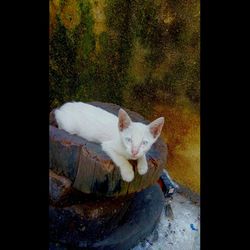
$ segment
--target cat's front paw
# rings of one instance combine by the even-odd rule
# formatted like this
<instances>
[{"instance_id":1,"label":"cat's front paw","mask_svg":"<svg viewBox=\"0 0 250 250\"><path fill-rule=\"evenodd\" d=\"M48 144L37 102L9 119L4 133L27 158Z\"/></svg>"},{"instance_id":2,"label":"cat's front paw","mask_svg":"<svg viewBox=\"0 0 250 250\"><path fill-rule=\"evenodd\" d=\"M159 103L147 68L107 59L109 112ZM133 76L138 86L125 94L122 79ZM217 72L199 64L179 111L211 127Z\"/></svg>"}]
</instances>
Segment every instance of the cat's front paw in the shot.
<instances>
[{"instance_id":1,"label":"cat's front paw","mask_svg":"<svg viewBox=\"0 0 250 250\"><path fill-rule=\"evenodd\" d=\"M148 167L147 163L143 163L143 164L138 163L137 170L138 168L138 172L141 176L142 175L146 174L148 170Z\"/></svg>"},{"instance_id":2,"label":"cat's front paw","mask_svg":"<svg viewBox=\"0 0 250 250\"><path fill-rule=\"evenodd\" d=\"M127 182L131 182L134 178L134 171L131 169L123 169L121 172L122 179Z\"/></svg>"}]
</instances>

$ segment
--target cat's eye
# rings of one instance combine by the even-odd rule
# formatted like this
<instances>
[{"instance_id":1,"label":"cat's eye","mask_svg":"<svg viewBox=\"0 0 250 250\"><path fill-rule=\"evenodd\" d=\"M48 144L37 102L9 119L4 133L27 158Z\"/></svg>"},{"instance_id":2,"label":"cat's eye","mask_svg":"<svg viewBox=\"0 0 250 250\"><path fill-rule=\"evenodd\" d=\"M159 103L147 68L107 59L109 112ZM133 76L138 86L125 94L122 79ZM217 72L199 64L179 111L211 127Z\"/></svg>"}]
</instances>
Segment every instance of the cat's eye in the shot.
<instances>
[{"instance_id":1,"label":"cat's eye","mask_svg":"<svg viewBox=\"0 0 250 250\"><path fill-rule=\"evenodd\" d=\"M142 142L143 145L147 145L148 143L148 141L144 140Z\"/></svg>"},{"instance_id":2,"label":"cat's eye","mask_svg":"<svg viewBox=\"0 0 250 250\"><path fill-rule=\"evenodd\" d=\"M129 137L127 137L125 138L127 142L131 143L132 141L133 140Z\"/></svg>"}]
</instances>

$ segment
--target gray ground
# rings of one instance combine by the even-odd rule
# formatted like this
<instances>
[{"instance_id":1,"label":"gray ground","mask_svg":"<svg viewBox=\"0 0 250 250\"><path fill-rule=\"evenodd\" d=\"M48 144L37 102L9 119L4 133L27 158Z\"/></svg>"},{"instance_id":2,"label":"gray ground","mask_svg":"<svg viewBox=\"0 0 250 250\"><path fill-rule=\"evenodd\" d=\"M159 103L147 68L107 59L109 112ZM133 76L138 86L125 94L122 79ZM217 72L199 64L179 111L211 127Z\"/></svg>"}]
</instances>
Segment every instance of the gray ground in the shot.
<instances>
[{"instance_id":1,"label":"gray ground","mask_svg":"<svg viewBox=\"0 0 250 250\"><path fill-rule=\"evenodd\" d=\"M194 203L189 199L182 195L176 192L170 204L173 212L173 217L166 217L165 211L162 212L159 224L152 234L147 238L145 242L141 243L137 246L130 250L200 250L200 206Z\"/></svg>"}]
</instances>

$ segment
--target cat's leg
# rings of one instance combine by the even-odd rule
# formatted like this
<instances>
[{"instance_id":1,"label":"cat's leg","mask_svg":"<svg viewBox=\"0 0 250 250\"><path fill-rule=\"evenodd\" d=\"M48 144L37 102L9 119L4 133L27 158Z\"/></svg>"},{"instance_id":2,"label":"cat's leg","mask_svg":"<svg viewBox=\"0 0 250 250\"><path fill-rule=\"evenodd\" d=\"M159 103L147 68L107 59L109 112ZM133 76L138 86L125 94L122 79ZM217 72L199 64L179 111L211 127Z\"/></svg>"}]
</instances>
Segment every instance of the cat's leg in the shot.
<instances>
[{"instance_id":1,"label":"cat's leg","mask_svg":"<svg viewBox=\"0 0 250 250\"><path fill-rule=\"evenodd\" d=\"M113 161L120 169L121 175L123 180L129 182L131 182L134 178L134 173L132 165L129 163L127 159L126 159L122 156L118 154L113 151L109 152L109 155Z\"/></svg>"},{"instance_id":2,"label":"cat's leg","mask_svg":"<svg viewBox=\"0 0 250 250\"><path fill-rule=\"evenodd\" d=\"M119 167L121 174L123 180L127 182L131 182L134 178L134 173L132 165L129 163L127 159L122 156L118 154L113 150L110 147L106 147L105 143L103 143L102 146L103 150L107 153L114 163Z\"/></svg>"},{"instance_id":3,"label":"cat's leg","mask_svg":"<svg viewBox=\"0 0 250 250\"><path fill-rule=\"evenodd\" d=\"M144 155L138 159L137 162L137 166L138 172L140 175L144 175L148 170L148 166L146 158L146 156Z\"/></svg>"}]
</instances>

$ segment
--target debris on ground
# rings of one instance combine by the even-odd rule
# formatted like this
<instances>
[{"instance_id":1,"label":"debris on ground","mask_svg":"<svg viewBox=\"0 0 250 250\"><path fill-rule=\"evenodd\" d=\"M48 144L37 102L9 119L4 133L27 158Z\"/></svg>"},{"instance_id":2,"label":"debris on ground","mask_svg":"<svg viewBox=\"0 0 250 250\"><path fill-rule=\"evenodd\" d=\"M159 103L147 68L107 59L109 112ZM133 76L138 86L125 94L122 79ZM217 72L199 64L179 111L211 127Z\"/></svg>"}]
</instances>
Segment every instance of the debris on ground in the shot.
<instances>
[{"instance_id":1,"label":"debris on ground","mask_svg":"<svg viewBox=\"0 0 250 250\"><path fill-rule=\"evenodd\" d=\"M159 223L155 229L146 239L131 250L166 250L164 249L173 250L200 250L200 207L196 204L192 202L186 197L176 192L170 200L172 212L169 211L165 208L162 212ZM170 215L173 212L174 216ZM168 204L169 200L165 202Z\"/></svg>"}]
</instances>

